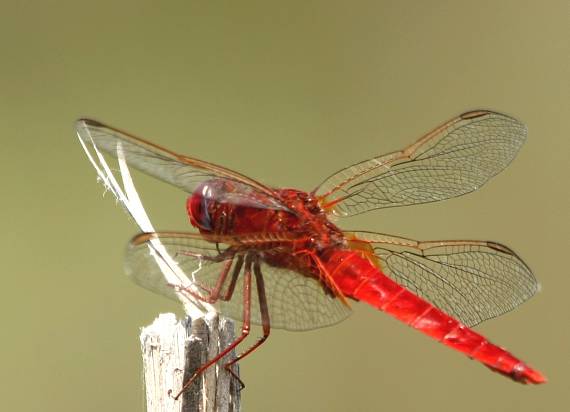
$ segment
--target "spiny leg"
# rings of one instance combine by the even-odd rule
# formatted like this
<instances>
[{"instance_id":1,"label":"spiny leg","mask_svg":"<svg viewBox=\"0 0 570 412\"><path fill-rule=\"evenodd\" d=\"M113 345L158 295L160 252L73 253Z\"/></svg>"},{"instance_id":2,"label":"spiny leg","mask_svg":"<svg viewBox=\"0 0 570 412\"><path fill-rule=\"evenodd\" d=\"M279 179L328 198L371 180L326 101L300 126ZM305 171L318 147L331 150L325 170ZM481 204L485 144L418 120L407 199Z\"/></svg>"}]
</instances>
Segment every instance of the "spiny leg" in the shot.
<instances>
[{"instance_id":1,"label":"spiny leg","mask_svg":"<svg viewBox=\"0 0 570 412\"><path fill-rule=\"evenodd\" d=\"M270 320L266 296L263 275L260 268L259 261L259 257L255 256L254 264L253 268L256 282L258 299L259 300L261 317L263 332L263 336L253 345L234 359L224 365L225 369L235 378L239 381L243 389L245 385L241 379L234 373L231 367L237 362L251 353L261 345L269 337L270 331Z\"/></svg>"},{"instance_id":2,"label":"spiny leg","mask_svg":"<svg viewBox=\"0 0 570 412\"><path fill-rule=\"evenodd\" d=\"M220 299L224 301L228 301L232 298L238 278L240 273L243 266L244 260L243 255L238 255L237 261L233 271L229 286L225 294Z\"/></svg>"},{"instance_id":3,"label":"spiny leg","mask_svg":"<svg viewBox=\"0 0 570 412\"><path fill-rule=\"evenodd\" d=\"M252 276L251 271L252 263L252 259L251 255L247 255L245 261L244 281L243 294L243 315L242 332L240 336L236 339L225 349L218 354L195 371L191 377L183 386L174 399L178 399L187 388L207 369L216 363L230 352L249 335L250 327L251 303L251 280Z\"/></svg>"},{"instance_id":4,"label":"spiny leg","mask_svg":"<svg viewBox=\"0 0 570 412\"><path fill-rule=\"evenodd\" d=\"M232 297L238 277L243 265L243 256L239 254L231 276L230 284L225 294L220 298L220 295L234 260L235 254L224 265L216 283L213 289L209 290L205 287L200 285L202 289L206 290L209 294L205 296L193 291L188 287L175 286L180 290L201 301L212 304L217 302L219 299L226 301Z\"/></svg>"}]
</instances>

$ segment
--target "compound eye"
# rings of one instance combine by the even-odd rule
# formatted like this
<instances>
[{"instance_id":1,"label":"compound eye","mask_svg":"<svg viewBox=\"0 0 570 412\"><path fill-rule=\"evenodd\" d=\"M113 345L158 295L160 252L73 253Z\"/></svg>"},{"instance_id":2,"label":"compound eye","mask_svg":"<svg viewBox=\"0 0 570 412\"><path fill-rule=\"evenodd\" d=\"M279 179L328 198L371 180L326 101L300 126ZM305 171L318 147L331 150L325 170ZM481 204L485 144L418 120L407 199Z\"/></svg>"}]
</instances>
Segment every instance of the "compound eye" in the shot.
<instances>
[{"instance_id":1,"label":"compound eye","mask_svg":"<svg viewBox=\"0 0 570 412\"><path fill-rule=\"evenodd\" d=\"M208 230L212 230L212 226L211 217L208 211L208 200L206 197L202 197L201 206L201 224L202 228Z\"/></svg>"},{"instance_id":2,"label":"compound eye","mask_svg":"<svg viewBox=\"0 0 570 412\"><path fill-rule=\"evenodd\" d=\"M212 226L211 217L208 211L208 203L209 199L204 196L200 193L194 193L188 200L187 205L187 209L190 219L192 225L200 229L207 231L212 231Z\"/></svg>"}]
</instances>

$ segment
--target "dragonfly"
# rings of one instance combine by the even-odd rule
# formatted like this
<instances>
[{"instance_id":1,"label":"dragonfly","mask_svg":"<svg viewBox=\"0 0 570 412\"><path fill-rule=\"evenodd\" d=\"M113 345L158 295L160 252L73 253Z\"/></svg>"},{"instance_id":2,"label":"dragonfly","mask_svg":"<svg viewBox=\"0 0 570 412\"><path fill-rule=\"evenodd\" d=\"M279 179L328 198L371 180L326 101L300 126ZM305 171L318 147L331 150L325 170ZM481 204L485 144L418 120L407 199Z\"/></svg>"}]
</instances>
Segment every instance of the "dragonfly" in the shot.
<instances>
[{"instance_id":1,"label":"dragonfly","mask_svg":"<svg viewBox=\"0 0 570 412\"><path fill-rule=\"evenodd\" d=\"M268 186L228 168L180 154L116 128L90 119L80 119L77 123L78 136L85 142L91 140L99 149L117 157L118 147L128 165L187 192L186 211L194 231L142 233L131 239L126 256L126 270L137 284L174 299L179 291L213 305L219 313L242 323L241 334L219 354L202 365L184 385L176 397L180 396L202 372L218 362L246 339L253 324L262 326L262 335L254 344L224 365L232 375L232 365L253 352L268 338L271 328L301 331L330 326L348 318L353 301L364 302L443 344L520 383L537 384L547 382L544 375L472 329L476 324L512 310L538 292L538 283L530 269L512 249L493 241L465 240L419 241L380 233L342 230L332 221L374 210L440 201L463 195L478 189L513 160L526 139L526 126L512 117L485 109L464 113L444 123L402 150L365 160L332 174L311 192ZM168 284L163 279L162 270L149 253L149 243L160 241L178 266L191 277L194 288Z\"/></svg>"}]
</instances>

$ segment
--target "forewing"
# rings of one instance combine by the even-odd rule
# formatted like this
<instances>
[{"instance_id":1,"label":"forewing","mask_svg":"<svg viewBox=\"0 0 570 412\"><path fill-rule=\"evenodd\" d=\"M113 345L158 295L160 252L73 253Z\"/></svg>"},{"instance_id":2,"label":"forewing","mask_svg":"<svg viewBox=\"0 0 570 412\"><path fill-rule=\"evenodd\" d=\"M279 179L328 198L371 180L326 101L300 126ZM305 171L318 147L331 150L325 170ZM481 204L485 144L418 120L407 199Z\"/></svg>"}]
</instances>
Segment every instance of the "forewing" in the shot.
<instances>
[{"instance_id":1,"label":"forewing","mask_svg":"<svg viewBox=\"0 0 570 412\"><path fill-rule=\"evenodd\" d=\"M437 128L403 150L378 157L359 163L344 169L327 178L315 191L323 207L336 215L349 216L376 209L417 204L438 201L462 195L475 190L506 167L511 162L526 139L526 127L519 121L503 114L487 111L475 111L462 114Z\"/></svg>"},{"instance_id":2,"label":"forewing","mask_svg":"<svg viewBox=\"0 0 570 412\"><path fill-rule=\"evenodd\" d=\"M228 269L226 280L222 286L220 296L226 295L230 286L232 277L240 256L244 257L248 253L257 254L260 258L270 318L271 327L292 330L308 330L327 326L340 322L350 314L350 309L324 289L319 281L290 270L274 267L262 262L263 251L268 251L276 244L287 242L287 236L271 235L224 237L210 236L209 241L191 233L157 233L139 235L130 243L126 257L127 272L136 283L157 293L176 299L173 285L169 285L165 282L161 269L150 252L150 239L159 238L166 251L178 267L201 293L206 294L214 289L224 269ZM227 300L219 299L213 304L220 313L235 320L243 320L244 301L243 296L244 277L243 272L245 268L241 266L231 298ZM262 322L254 275L252 276L251 322L261 326Z\"/></svg>"},{"instance_id":3,"label":"forewing","mask_svg":"<svg viewBox=\"0 0 570 412\"><path fill-rule=\"evenodd\" d=\"M274 192L270 189L256 181L238 173L220 166L176 153L123 131L90 119L79 119L76 124L76 128L79 138L88 146L92 145L116 158L121 151L128 165L159 179L176 186L190 193L195 189L198 184L208 179L217 178L229 179L252 188L271 197L275 196Z\"/></svg>"},{"instance_id":4,"label":"forewing","mask_svg":"<svg viewBox=\"0 0 570 412\"><path fill-rule=\"evenodd\" d=\"M363 232L356 232L354 241L369 244L379 259L382 272L413 292L468 326L473 326L485 320L506 313L533 296L538 289L538 283L528 266L510 249L498 243L481 241L429 241L421 242L379 234Z\"/></svg>"}]
</instances>

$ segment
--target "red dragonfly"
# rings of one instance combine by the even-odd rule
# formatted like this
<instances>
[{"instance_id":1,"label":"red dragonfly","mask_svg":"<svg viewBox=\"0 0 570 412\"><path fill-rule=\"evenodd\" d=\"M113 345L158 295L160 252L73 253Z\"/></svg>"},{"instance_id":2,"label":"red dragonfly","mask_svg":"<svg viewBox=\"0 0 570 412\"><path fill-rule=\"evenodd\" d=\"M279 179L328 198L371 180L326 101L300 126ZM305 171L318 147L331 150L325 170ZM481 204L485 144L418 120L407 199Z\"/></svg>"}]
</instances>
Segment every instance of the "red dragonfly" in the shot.
<instances>
[{"instance_id":1,"label":"red dragonfly","mask_svg":"<svg viewBox=\"0 0 570 412\"><path fill-rule=\"evenodd\" d=\"M433 202L455 197L474 191L511 162L526 139L526 127L515 118L489 111L471 111L463 114L443 124L402 150L361 162L333 174L311 192L273 188L224 167L179 154L120 130L89 119L81 119L77 125L80 138L115 156L119 145L128 165L191 193L185 204L190 221L199 233L173 232L143 233L132 239L126 258L126 269L140 285L174 298L174 286L164 283L161 270L148 252L147 243L158 238L183 271L191 273L198 291L182 290L194 297L214 305L220 313L243 322L241 335L223 351L200 368L184 386L178 396L207 368L216 363L247 337L252 323L262 326L263 336L251 347L224 366L231 374L231 365L252 352L268 338L271 327L299 331L329 326L345 319L350 313L350 300L365 302L453 349L518 382L538 384L547 381L541 373L471 329L474 325L507 312L531 297L538 289L538 284L529 267L508 247L491 241L456 240L446 241L419 241L371 232L344 231L331 222L330 215L346 217L377 209Z\"/></svg>"}]
</instances>

